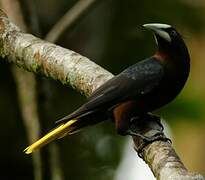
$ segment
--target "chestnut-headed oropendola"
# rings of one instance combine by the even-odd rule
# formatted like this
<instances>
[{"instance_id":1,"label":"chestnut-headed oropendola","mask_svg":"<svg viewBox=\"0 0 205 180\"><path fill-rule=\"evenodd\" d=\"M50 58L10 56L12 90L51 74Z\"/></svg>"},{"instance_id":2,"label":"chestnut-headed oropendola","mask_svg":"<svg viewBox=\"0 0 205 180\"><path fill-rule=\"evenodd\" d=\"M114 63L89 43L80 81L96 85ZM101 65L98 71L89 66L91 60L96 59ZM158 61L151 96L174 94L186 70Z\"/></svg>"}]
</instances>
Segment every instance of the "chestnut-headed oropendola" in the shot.
<instances>
[{"instance_id":1,"label":"chestnut-headed oropendola","mask_svg":"<svg viewBox=\"0 0 205 180\"><path fill-rule=\"evenodd\" d=\"M177 96L184 86L189 74L190 66L190 59L188 50L181 36L174 28L169 25L165 24L152 23L143 25L146 29L152 30L157 44L157 49L154 55L131 66L109 80L93 92L86 103L84 104L77 110L65 117L57 121L58 127L50 132L35 143L25 149L25 153L29 154L50 142L58 138L60 138L68 134L72 134L79 131L80 129L89 125L96 124L107 119L111 118L114 120L116 127L118 133L124 135L128 134L135 135L132 131L129 130L130 124L133 117L141 117L146 114L163 106L173 100Z\"/></svg>"}]
</instances>

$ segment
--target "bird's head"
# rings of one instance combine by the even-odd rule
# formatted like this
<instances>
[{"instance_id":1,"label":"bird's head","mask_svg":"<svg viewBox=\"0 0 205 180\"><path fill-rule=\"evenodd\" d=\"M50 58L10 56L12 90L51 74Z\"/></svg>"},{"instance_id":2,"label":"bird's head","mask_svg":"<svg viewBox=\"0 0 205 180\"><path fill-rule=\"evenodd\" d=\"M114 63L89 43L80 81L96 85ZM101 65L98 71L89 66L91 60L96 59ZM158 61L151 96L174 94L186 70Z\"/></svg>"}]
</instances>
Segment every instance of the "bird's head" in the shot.
<instances>
[{"instance_id":1,"label":"bird's head","mask_svg":"<svg viewBox=\"0 0 205 180\"><path fill-rule=\"evenodd\" d=\"M177 51L183 50L184 52L184 47L186 50L186 46L181 36L176 30L176 29L171 26L167 24L153 23L149 23L151 24L144 24L143 26L147 29L151 30L154 33L155 39L157 43L159 49L162 50L167 50L165 49Z\"/></svg>"},{"instance_id":2,"label":"bird's head","mask_svg":"<svg viewBox=\"0 0 205 180\"><path fill-rule=\"evenodd\" d=\"M155 39L157 43L158 48L154 56L158 58L155 58L163 63L168 64L175 64L174 68L175 67L177 67L183 69L184 75L186 77L188 76L190 64L190 58L188 50L186 45L180 34L176 31L176 29L171 26L167 24L151 23L149 24L144 24L143 26L147 29L151 30L154 33Z\"/></svg>"}]
</instances>

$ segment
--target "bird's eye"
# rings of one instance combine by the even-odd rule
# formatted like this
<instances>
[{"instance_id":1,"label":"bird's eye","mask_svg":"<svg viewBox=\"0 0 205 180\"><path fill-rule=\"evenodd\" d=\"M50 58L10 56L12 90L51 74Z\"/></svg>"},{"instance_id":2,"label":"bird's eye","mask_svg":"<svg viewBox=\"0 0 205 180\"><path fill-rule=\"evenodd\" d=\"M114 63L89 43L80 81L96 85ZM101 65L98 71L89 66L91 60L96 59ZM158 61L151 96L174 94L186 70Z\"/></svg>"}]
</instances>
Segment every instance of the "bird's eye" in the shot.
<instances>
[{"instance_id":1,"label":"bird's eye","mask_svg":"<svg viewBox=\"0 0 205 180\"><path fill-rule=\"evenodd\" d=\"M176 36L177 34L175 30L171 30L170 34L173 36Z\"/></svg>"}]
</instances>

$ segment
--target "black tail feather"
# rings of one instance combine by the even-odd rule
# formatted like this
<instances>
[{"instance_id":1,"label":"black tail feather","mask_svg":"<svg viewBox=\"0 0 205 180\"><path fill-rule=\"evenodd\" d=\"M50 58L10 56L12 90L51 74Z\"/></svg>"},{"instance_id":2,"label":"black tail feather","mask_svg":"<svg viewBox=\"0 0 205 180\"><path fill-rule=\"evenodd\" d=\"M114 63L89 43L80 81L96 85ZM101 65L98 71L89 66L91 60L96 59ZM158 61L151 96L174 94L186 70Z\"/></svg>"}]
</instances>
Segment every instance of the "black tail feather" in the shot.
<instances>
[{"instance_id":1,"label":"black tail feather","mask_svg":"<svg viewBox=\"0 0 205 180\"><path fill-rule=\"evenodd\" d=\"M76 118L78 119L91 114L95 111L90 111L86 112L85 110L83 111L76 111L71 114L68 115L64 117L63 118L56 121L55 124L59 125L60 124L65 123L73 119L77 119Z\"/></svg>"}]
</instances>

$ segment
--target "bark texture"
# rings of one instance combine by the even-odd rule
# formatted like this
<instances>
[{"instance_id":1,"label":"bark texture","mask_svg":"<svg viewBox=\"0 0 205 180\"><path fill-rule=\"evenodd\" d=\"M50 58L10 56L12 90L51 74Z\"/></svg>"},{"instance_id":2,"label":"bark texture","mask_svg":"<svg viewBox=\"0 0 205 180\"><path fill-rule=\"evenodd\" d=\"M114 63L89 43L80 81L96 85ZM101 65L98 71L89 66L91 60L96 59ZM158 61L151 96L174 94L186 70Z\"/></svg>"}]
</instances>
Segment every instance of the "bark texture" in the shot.
<instances>
[{"instance_id":1,"label":"bark texture","mask_svg":"<svg viewBox=\"0 0 205 180\"><path fill-rule=\"evenodd\" d=\"M4 12L0 11L0 57L9 57L4 59L4 60L8 59L20 67L32 72L41 74L59 81L66 85L71 85L75 89L87 96L88 96L97 88L112 77L113 75L85 57L75 52L47 42L35 37L33 35L24 33L8 19ZM194 180L192 179L201 180L205 179L201 175L189 173L175 152L170 143L162 141L156 141L144 147L141 153L142 157L152 170L157 179L164 180ZM139 143L139 138L133 137L135 145L135 149L138 149Z\"/></svg>"},{"instance_id":2,"label":"bark texture","mask_svg":"<svg viewBox=\"0 0 205 180\"><path fill-rule=\"evenodd\" d=\"M113 75L93 62L92 62L87 58L75 52L37 38L33 35L22 32L18 27L8 20L4 12L1 12L0 21L0 37L1 35L0 44L0 53L2 57L8 57L9 60L19 66L27 70L47 76L60 81L66 85L71 85L75 89L79 91L87 96L106 81L112 77Z\"/></svg>"},{"instance_id":3,"label":"bark texture","mask_svg":"<svg viewBox=\"0 0 205 180\"><path fill-rule=\"evenodd\" d=\"M144 148L142 155L145 161L149 166L156 178L160 180L204 180L203 176L199 174L189 172L181 161L169 142L157 141L150 144Z\"/></svg>"}]
</instances>

